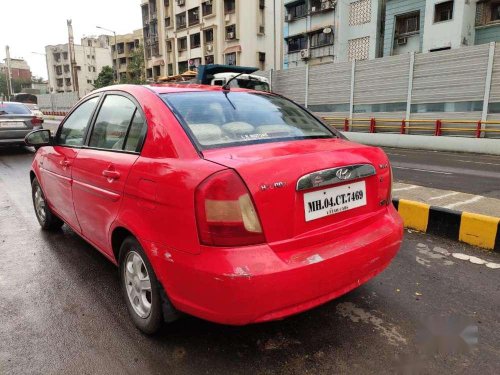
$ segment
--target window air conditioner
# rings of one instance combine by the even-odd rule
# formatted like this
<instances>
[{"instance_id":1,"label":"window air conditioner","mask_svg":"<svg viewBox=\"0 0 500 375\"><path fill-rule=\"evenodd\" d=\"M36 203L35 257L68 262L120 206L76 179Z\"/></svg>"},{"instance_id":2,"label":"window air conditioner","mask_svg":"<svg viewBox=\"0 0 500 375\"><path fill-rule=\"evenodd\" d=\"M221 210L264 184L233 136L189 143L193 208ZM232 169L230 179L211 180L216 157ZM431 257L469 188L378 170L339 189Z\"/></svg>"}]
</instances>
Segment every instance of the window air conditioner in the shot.
<instances>
[{"instance_id":1,"label":"window air conditioner","mask_svg":"<svg viewBox=\"0 0 500 375\"><path fill-rule=\"evenodd\" d=\"M305 60L309 59L310 55L310 53L309 49L304 49L300 51L300 55L301 59Z\"/></svg>"}]
</instances>

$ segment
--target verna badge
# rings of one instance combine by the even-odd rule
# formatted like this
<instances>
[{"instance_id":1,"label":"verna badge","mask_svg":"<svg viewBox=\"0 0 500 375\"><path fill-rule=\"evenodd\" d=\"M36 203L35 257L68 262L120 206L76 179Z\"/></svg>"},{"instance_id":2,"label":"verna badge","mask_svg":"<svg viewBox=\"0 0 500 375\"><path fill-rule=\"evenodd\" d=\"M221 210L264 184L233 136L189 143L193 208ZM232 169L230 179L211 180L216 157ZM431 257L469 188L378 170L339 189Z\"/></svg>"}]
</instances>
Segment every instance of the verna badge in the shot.
<instances>
[{"instance_id":1,"label":"verna badge","mask_svg":"<svg viewBox=\"0 0 500 375\"><path fill-rule=\"evenodd\" d=\"M350 178L351 176L351 172L350 170L346 168L342 168L342 169L337 170L336 175L337 178L341 180L346 180Z\"/></svg>"}]
</instances>

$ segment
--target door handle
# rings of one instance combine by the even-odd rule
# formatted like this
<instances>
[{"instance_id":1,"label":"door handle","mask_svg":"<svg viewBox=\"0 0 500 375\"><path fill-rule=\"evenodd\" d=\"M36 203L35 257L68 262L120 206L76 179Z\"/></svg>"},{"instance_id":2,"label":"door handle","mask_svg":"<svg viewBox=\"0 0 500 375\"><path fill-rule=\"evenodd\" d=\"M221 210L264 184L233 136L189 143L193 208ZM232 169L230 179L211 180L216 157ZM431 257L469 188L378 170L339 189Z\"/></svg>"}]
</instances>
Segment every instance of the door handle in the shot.
<instances>
[{"instance_id":1,"label":"door handle","mask_svg":"<svg viewBox=\"0 0 500 375\"><path fill-rule=\"evenodd\" d=\"M108 179L113 180L119 179L120 178L120 174L118 171L110 170L104 170L102 173L102 175Z\"/></svg>"},{"instance_id":2,"label":"door handle","mask_svg":"<svg viewBox=\"0 0 500 375\"><path fill-rule=\"evenodd\" d=\"M69 160L65 159L61 161L60 162L59 164L63 167L68 167L72 164L71 163Z\"/></svg>"}]
</instances>

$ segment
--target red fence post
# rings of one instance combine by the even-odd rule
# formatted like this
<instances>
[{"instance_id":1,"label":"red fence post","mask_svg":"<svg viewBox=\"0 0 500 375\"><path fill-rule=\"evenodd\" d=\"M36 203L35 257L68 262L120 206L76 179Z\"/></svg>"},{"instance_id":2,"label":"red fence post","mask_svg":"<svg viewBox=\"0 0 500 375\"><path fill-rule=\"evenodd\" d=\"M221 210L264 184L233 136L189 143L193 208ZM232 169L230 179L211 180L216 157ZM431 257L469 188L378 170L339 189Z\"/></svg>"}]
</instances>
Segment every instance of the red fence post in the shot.
<instances>
[{"instance_id":1,"label":"red fence post","mask_svg":"<svg viewBox=\"0 0 500 375\"><path fill-rule=\"evenodd\" d=\"M349 119L347 118L345 118L344 123L344 131L347 132L349 131Z\"/></svg>"},{"instance_id":2,"label":"red fence post","mask_svg":"<svg viewBox=\"0 0 500 375\"><path fill-rule=\"evenodd\" d=\"M404 120L403 118L401 125L400 133L403 134L405 134L406 124L405 118Z\"/></svg>"},{"instance_id":3,"label":"red fence post","mask_svg":"<svg viewBox=\"0 0 500 375\"><path fill-rule=\"evenodd\" d=\"M476 138L480 138L481 137L482 127L482 123L480 119L477 124L476 133Z\"/></svg>"},{"instance_id":4,"label":"red fence post","mask_svg":"<svg viewBox=\"0 0 500 375\"><path fill-rule=\"evenodd\" d=\"M441 130L442 124L441 120L437 119L439 120L436 120L436 123L435 134L433 135L437 136L441 136L442 132Z\"/></svg>"},{"instance_id":5,"label":"red fence post","mask_svg":"<svg viewBox=\"0 0 500 375\"><path fill-rule=\"evenodd\" d=\"M375 129L376 123L374 118L371 118L370 121L370 133L375 133Z\"/></svg>"}]
</instances>

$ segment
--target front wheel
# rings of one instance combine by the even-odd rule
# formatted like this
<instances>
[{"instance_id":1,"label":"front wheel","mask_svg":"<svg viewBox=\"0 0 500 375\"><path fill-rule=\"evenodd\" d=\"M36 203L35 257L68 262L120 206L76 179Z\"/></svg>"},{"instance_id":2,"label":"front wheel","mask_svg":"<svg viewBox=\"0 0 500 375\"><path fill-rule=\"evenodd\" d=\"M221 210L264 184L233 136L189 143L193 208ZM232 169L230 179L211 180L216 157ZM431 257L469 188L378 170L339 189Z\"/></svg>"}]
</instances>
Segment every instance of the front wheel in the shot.
<instances>
[{"instance_id":1,"label":"front wheel","mask_svg":"<svg viewBox=\"0 0 500 375\"><path fill-rule=\"evenodd\" d=\"M160 287L153 270L139 242L134 237L128 237L123 242L120 249L120 275L122 290L127 306L129 314L137 328L147 334L154 334L161 328L162 322L162 301L160 295Z\"/></svg>"},{"instance_id":2,"label":"front wheel","mask_svg":"<svg viewBox=\"0 0 500 375\"><path fill-rule=\"evenodd\" d=\"M43 230L56 230L61 228L64 223L61 219L54 215L48 206L45 196L37 179L35 177L32 182L32 198L36 216Z\"/></svg>"}]
</instances>

